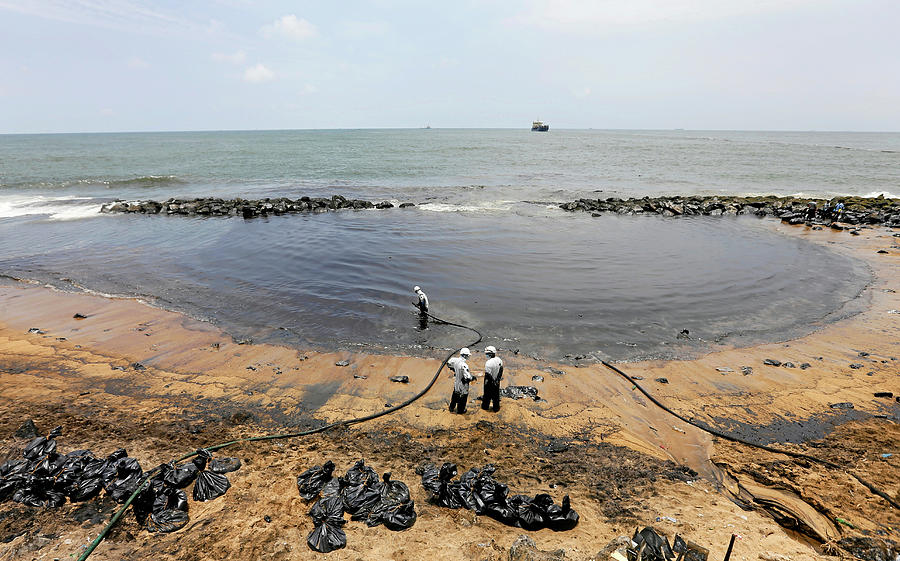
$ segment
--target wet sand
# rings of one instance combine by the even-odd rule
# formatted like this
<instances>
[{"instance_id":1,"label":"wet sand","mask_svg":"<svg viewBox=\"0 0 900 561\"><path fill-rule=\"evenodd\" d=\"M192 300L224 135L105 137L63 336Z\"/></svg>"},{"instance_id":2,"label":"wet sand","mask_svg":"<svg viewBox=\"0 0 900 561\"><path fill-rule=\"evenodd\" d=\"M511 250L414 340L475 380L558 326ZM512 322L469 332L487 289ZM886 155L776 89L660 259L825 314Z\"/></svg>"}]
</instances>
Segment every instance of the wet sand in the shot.
<instances>
[{"instance_id":1,"label":"wet sand","mask_svg":"<svg viewBox=\"0 0 900 561\"><path fill-rule=\"evenodd\" d=\"M207 503L192 503L188 528L166 537L147 534L129 517L91 559L315 558L304 542L312 524L293 481L301 471L330 457L342 472L358 457L408 483L420 515L415 527L401 534L348 521L348 548L329 555L335 559L503 558L515 537L525 532L464 511L451 511L428 505L414 468L424 460L457 462L463 469L493 461L514 492L568 494L583 518L573 532L529 532L541 549L565 548L569 559L590 559L612 538L651 523L673 536L677 532L710 549L711 558L722 558L731 532L742 534L732 559L756 559L759 552L771 551L799 559L816 559L822 550L813 541L783 529L765 511L742 511L726 494L736 485L782 488L812 504L836 538L879 530L897 541L900 514L848 476L740 445L720 442L649 403L627 382L601 364L567 365L541 363L519 356L506 356L505 385L536 385L544 402L504 400L500 414L482 412L472 400L466 416L446 412L452 381L446 371L432 390L412 406L372 422L310 438L238 446L226 451L245 461L226 497ZM24 444L10 435L30 417L44 431L63 424L62 451L87 447L102 455L122 445L147 469L204 445L373 413L411 397L429 381L442 358L311 352L268 345L239 344L213 326L135 301L61 292L17 282L0 287L0 435L4 453ZM719 348L695 360L623 364L619 366L670 407L688 418L758 441L813 439L813 444L788 446L847 465L895 497L900 491L897 470L900 459L897 401L872 397L878 391L900 392L900 314L888 312L900 309L900 241L886 228L863 229L860 236L773 223L771 227L866 261L875 279L861 296L865 311L798 339L747 348ZM46 512L5 502L0 507L0 559L49 559L77 553L99 529L112 504L95 514L84 504ZM704 479L685 478L668 460L695 469ZM461 331L447 347L470 344L470 334ZM763 365L766 358L795 363L796 369ZM409 385L388 381L394 375L409 375ZM853 402L852 411L829 408L838 402ZM857 529L833 523L835 516L852 522ZM475 382L471 397L481 395Z\"/></svg>"}]
</instances>

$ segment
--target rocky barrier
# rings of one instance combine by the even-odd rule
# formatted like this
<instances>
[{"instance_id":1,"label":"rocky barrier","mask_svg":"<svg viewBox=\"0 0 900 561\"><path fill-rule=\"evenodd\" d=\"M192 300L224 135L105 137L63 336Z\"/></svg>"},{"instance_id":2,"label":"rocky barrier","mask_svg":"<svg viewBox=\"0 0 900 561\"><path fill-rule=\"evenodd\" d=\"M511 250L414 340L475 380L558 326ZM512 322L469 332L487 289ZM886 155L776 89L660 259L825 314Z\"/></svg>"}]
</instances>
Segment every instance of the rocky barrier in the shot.
<instances>
[{"instance_id":1,"label":"rocky barrier","mask_svg":"<svg viewBox=\"0 0 900 561\"><path fill-rule=\"evenodd\" d=\"M284 198L268 198L259 200L208 198L182 199L171 198L162 202L150 200L140 201L117 201L103 205L100 212L105 213L128 213L200 216L241 216L248 218L272 214L277 215L292 213L319 213L343 209L387 209L396 206L389 201L375 202L346 198L340 195L335 195L330 198L313 198L305 196L295 200ZM412 203L401 203L400 208L416 206Z\"/></svg>"},{"instance_id":2,"label":"rocky barrier","mask_svg":"<svg viewBox=\"0 0 900 561\"><path fill-rule=\"evenodd\" d=\"M672 196L666 197L583 199L558 205L562 210L591 212L595 216L600 216L604 213L613 213L625 215L652 214L667 216L684 216L703 215L712 216L753 214L759 216L774 216L792 224L799 224L809 221L824 223L840 222L853 225L866 224L900 227L900 199L880 197L874 198L852 197L837 198L831 200L773 196L751 197L727 196ZM838 218L833 212L834 204L842 200L846 208ZM816 204L812 218L808 214L810 201Z\"/></svg>"}]
</instances>

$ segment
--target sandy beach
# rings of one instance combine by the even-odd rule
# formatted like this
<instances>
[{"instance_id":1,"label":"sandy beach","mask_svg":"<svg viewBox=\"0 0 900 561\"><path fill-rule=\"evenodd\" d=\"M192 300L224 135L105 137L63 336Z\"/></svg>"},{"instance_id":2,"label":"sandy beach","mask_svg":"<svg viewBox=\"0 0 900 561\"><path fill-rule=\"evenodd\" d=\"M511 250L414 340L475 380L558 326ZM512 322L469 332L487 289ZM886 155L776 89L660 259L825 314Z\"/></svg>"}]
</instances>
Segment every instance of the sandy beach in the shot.
<instances>
[{"instance_id":1,"label":"sandy beach","mask_svg":"<svg viewBox=\"0 0 900 561\"><path fill-rule=\"evenodd\" d=\"M667 406L688 419L750 440L801 451L847 467L840 471L715 438L648 402L634 386L600 363L551 364L506 354L504 385L535 385L541 401L504 399L500 413L484 412L473 403L464 416L446 412L452 381L446 369L430 392L407 408L374 421L305 438L235 445L222 453L243 460L225 497L206 503L191 503L189 526L168 536L149 534L127 515L91 559L310 559L322 556L307 549L306 536L313 527L295 484L297 474L331 458L342 474L357 458L409 484L419 517L413 529L398 533L352 521L346 525L348 548L327 555L331 559L507 559L515 537L527 532L541 550L565 550L557 559L592 560L610 540L651 524L673 539L676 533L709 549L711 559L723 559L731 534L740 535L731 559L818 559L842 538L900 539L900 512L848 475L855 472L900 502L900 402L874 396L876 391L900 395L900 240L889 227L862 228L859 235L770 222L771 228L865 262L874 278L853 304L863 310L837 322L817 325L804 337L745 348L731 348L726 339L693 360L626 363L617 365ZM61 291L22 282L0 285L0 460L16 456L28 440L12 436L30 418L42 433L62 424L61 451L88 448L100 455L122 446L147 469L205 445L375 413L411 397L429 382L444 355L418 357L318 351L242 343L211 325L137 301ZM523 532L465 510L448 510L430 504L414 469L425 462L455 462L462 470L494 462L498 476L520 494L550 493L558 502L566 493L582 518L575 530ZM76 558L118 506L106 498L44 511L10 502L0 504L0 560ZM793 516L807 526L793 531L776 522L765 504L793 505ZM473 341L462 329L446 346L455 348ZM743 510L733 499L757 498L751 510ZM389 380L397 375L409 376L408 385ZM482 394L476 381L471 397ZM831 406L851 402L852 409Z\"/></svg>"}]
</instances>

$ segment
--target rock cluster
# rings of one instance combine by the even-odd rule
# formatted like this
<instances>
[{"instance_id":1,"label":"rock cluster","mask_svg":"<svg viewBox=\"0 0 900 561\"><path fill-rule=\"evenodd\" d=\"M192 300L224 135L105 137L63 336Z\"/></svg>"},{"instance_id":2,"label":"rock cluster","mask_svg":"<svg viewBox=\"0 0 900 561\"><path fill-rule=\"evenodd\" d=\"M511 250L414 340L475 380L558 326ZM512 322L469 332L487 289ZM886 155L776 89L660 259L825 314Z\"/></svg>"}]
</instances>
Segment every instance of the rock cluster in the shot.
<instances>
[{"instance_id":1,"label":"rock cluster","mask_svg":"<svg viewBox=\"0 0 900 561\"><path fill-rule=\"evenodd\" d=\"M596 215L605 212L628 215L641 214L656 214L666 216L708 215L712 216L753 214L759 216L774 216L792 224L800 224L806 222L806 210L809 202L816 203L819 218L826 222L828 217L821 216L821 211L828 201L821 199L770 196L758 197L718 196L674 196L668 197L581 199L559 205L563 210L592 212ZM839 221L850 224L879 224L900 228L900 199L879 197L875 198L851 197L842 198L845 204L845 211Z\"/></svg>"},{"instance_id":2,"label":"rock cluster","mask_svg":"<svg viewBox=\"0 0 900 561\"><path fill-rule=\"evenodd\" d=\"M395 207L391 202L385 201L374 203L370 201L355 199L348 199L340 195L335 195L330 198L313 198L305 196L295 200L284 198L268 198L259 200L208 198L182 199L171 198L162 202L150 200L138 201L117 201L103 205L100 212L105 213L125 213L216 216L241 216L248 218L272 214L277 215L292 213L318 213L342 209L386 209ZM401 203L400 208L414 206L414 203Z\"/></svg>"}]
</instances>

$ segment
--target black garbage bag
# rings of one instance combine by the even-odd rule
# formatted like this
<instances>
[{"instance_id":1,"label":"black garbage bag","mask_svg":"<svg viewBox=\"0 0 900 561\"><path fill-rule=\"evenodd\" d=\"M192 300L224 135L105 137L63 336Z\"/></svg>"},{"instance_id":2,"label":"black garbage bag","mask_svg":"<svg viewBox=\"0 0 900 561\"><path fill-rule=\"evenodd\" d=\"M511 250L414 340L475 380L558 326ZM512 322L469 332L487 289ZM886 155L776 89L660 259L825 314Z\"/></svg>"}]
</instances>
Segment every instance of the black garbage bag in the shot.
<instances>
[{"instance_id":1,"label":"black garbage bag","mask_svg":"<svg viewBox=\"0 0 900 561\"><path fill-rule=\"evenodd\" d=\"M162 474L162 479L166 485L177 489L181 489L186 487L193 483L198 476L199 470L196 464L189 462L180 467L176 467L174 462L160 466Z\"/></svg>"},{"instance_id":2,"label":"black garbage bag","mask_svg":"<svg viewBox=\"0 0 900 561\"><path fill-rule=\"evenodd\" d=\"M440 471L434 464L428 463L417 469L417 473L421 476L423 487L427 490L434 494L440 493Z\"/></svg>"},{"instance_id":3,"label":"black garbage bag","mask_svg":"<svg viewBox=\"0 0 900 561\"><path fill-rule=\"evenodd\" d=\"M195 482L192 493L194 500L201 501L206 501L215 499L225 494L231 485L226 476L205 470L199 473Z\"/></svg>"},{"instance_id":4,"label":"black garbage bag","mask_svg":"<svg viewBox=\"0 0 900 561\"><path fill-rule=\"evenodd\" d=\"M328 553L346 546L346 534L342 528L328 523L323 523L316 526L312 532L308 535L307 542L310 548L315 551L323 553Z\"/></svg>"},{"instance_id":5,"label":"black garbage bag","mask_svg":"<svg viewBox=\"0 0 900 561\"><path fill-rule=\"evenodd\" d=\"M523 529L530 530L536 530L544 528L547 523L548 515L547 508L554 503L552 499L548 494L539 494L532 499L522 502L518 507L517 511L519 520L519 524Z\"/></svg>"},{"instance_id":6,"label":"black garbage bag","mask_svg":"<svg viewBox=\"0 0 900 561\"><path fill-rule=\"evenodd\" d=\"M55 477L65 463L67 458L55 452L51 452L32 462L31 473L40 476Z\"/></svg>"},{"instance_id":7,"label":"black garbage bag","mask_svg":"<svg viewBox=\"0 0 900 561\"><path fill-rule=\"evenodd\" d=\"M460 500L462 506L470 510L477 510L478 506L477 501L474 495L474 485L480 475L481 470L477 468L471 468L460 476L459 482L454 487L455 491Z\"/></svg>"},{"instance_id":8,"label":"black garbage bag","mask_svg":"<svg viewBox=\"0 0 900 561\"><path fill-rule=\"evenodd\" d=\"M566 531L575 527L579 521L579 516L577 512L571 508L569 495L567 495L563 497L561 506L553 504L547 510L547 526L554 531Z\"/></svg>"},{"instance_id":9,"label":"black garbage bag","mask_svg":"<svg viewBox=\"0 0 900 561\"><path fill-rule=\"evenodd\" d=\"M350 514L353 520L359 520L366 519L374 508L380 503L383 483L376 480L376 482L369 484L364 483L343 488L341 492L341 496L343 500L343 507L344 511Z\"/></svg>"},{"instance_id":10,"label":"black garbage bag","mask_svg":"<svg viewBox=\"0 0 900 561\"><path fill-rule=\"evenodd\" d=\"M321 466L313 466L302 473L297 479L297 485L301 498L306 500L310 500L317 496L325 485L333 479L333 473L336 465L330 460Z\"/></svg>"},{"instance_id":11,"label":"black garbage bag","mask_svg":"<svg viewBox=\"0 0 900 561\"><path fill-rule=\"evenodd\" d=\"M16 459L14 460L10 460L0 465L0 478L27 471L27 467L30 463L23 459Z\"/></svg>"},{"instance_id":12,"label":"black garbage bag","mask_svg":"<svg viewBox=\"0 0 900 561\"><path fill-rule=\"evenodd\" d=\"M214 473L224 474L238 470L241 466L241 462L239 458L233 457L226 457L224 458L216 458L209 462L208 469Z\"/></svg>"},{"instance_id":13,"label":"black garbage bag","mask_svg":"<svg viewBox=\"0 0 900 561\"><path fill-rule=\"evenodd\" d=\"M23 452L23 456L29 460L35 460L55 451L57 446L55 438L62 434L62 426L57 426L45 437L41 436L34 439L26 447Z\"/></svg>"},{"instance_id":14,"label":"black garbage bag","mask_svg":"<svg viewBox=\"0 0 900 561\"><path fill-rule=\"evenodd\" d=\"M405 530L413 526L417 518L417 515L415 510L414 501L410 500L401 503L388 506L379 514L379 518L386 528L395 531L400 531Z\"/></svg>"},{"instance_id":15,"label":"black garbage bag","mask_svg":"<svg viewBox=\"0 0 900 561\"><path fill-rule=\"evenodd\" d=\"M160 512L166 510L178 510L188 512L188 501L186 492L184 490L176 489L166 486L164 486L156 492L152 506L152 512Z\"/></svg>"},{"instance_id":16,"label":"black garbage bag","mask_svg":"<svg viewBox=\"0 0 900 561\"><path fill-rule=\"evenodd\" d=\"M97 496L103 488L102 480L98 477L93 478L84 478L80 479L69 489L67 494L72 502L78 502L88 500Z\"/></svg>"},{"instance_id":17,"label":"black garbage bag","mask_svg":"<svg viewBox=\"0 0 900 561\"><path fill-rule=\"evenodd\" d=\"M197 449L195 456L192 460L192 463L196 466L199 471L205 470L209 461L211 460L212 456L211 452L205 449Z\"/></svg>"},{"instance_id":18,"label":"black garbage bag","mask_svg":"<svg viewBox=\"0 0 900 561\"><path fill-rule=\"evenodd\" d=\"M379 502L372 508L366 521L368 526L373 527L382 523L384 517L388 511L394 510L402 505L411 501L409 490L405 483L391 479L391 473L385 473L382 477L381 497Z\"/></svg>"},{"instance_id":19,"label":"black garbage bag","mask_svg":"<svg viewBox=\"0 0 900 561\"><path fill-rule=\"evenodd\" d=\"M53 489L53 478L32 475L28 474L21 478L18 483L17 488L12 495L12 501L20 503L29 506L43 508L55 508L61 506L65 503L66 499L65 495Z\"/></svg>"},{"instance_id":20,"label":"black garbage bag","mask_svg":"<svg viewBox=\"0 0 900 561\"><path fill-rule=\"evenodd\" d=\"M337 526L343 525L345 521L343 517L343 502L341 496L333 496L319 499L313 506L309 512L309 516L311 516L315 525L326 523Z\"/></svg>"},{"instance_id":21,"label":"black garbage bag","mask_svg":"<svg viewBox=\"0 0 900 561\"><path fill-rule=\"evenodd\" d=\"M651 527L646 527L639 532L636 530L631 540L636 544L633 549L627 549L626 552L629 561L637 561L637 553L640 549L642 544L647 543L641 556L642 561L666 561L674 558L674 553L669 544L668 539L664 536L659 534Z\"/></svg>"},{"instance_id":22,"label":"black garbage bag","mask_svg":"<svg viewBox=\"0 0 900 561\"><path fill-rule=\"evenodd\" d=\"M115 501L120 504L124 503L137 488L143 478L143 473L139 463L135 458L125 457L120 459L115 463L116 473L114 477L105 487L107 494Z\"/></svg>"},{"instance_id":23,"label":"black garbage bag","mask_svg":"<svg viewBox=\"0 0 900 561\"><path fill-rule=\"evenodd\" d=\"M85 466L96 460L90 452L85 450L80 450L68 453L65 457L65 460L54 477L54 488L64 494L69 495L76 489L78 483L83 476Z\"/></svg>"},{"instance_id":24,"label":"black garbage bag","mask_svg":"<svg viewBox=\"0 0 900 561\"><path fill-rule=\"evenodd\" d=\"M376 483L380 480L376 471L370 467L365 465L363 460L358 460L346 473L342 478L343 485L347 487L355 486L361 484L371 484Z\"/></svg>"},{"instance_id":25,"label":"black garbage bag","mask_svg":"<svg viewBox=\"0 0 900 561\"><path fill-rule=\"evenodd\" d=\"M150 532L167 533L176 531L184 527L189 521L189 516L186 511L174 509L166 509L151 513L145 524L145 528Z\"/></svg>"},{"instance_id":26,"label":"black garbage bag","mask_svg":"<svg viewBox=\"0 0 900 561\"><path fill-rule=\"evenodd\" d=\"M23 486L27 474L18 473L10 474L0 477L0 502L4 502L12 498L13 494L20 488Z\"/></svg>"},{"instance_id":27,"label":"black garbage bag","mask_svg":"<svg viewBox=\"0 0 900 561\"><path fill-rule=\"evenodd\" d=\"M342 489L341 482L340 478L336 477L332 477L322 488L320 492L320 498L336 497L335 496L339 497Z\"/></svg>"},{"instance_id":28,"label":"black garbage bag","mask_svg":"<svg viewBox=\"0 0 900 561\"><path fill-rule=\"evenodd\" d=\"M479 514L487 514L490 507L499 506L507 506L508 486L499 482L489 475L485 475L483 470L481 476L472 484L472 493L475 504L474 510Z\"/></svg>"},{"instance_id":29,"label":"black garbage bag","mask_svg":"<svg viewBox=\"0 0 900 561\"><path fill-rule=\"evenodd\" d=\"M391 473L387 472L382 477L381 502L387 504L400 504L410 501L410 492L408 486L401 481L391 479Z\"/></svg>"}]
</instances>

